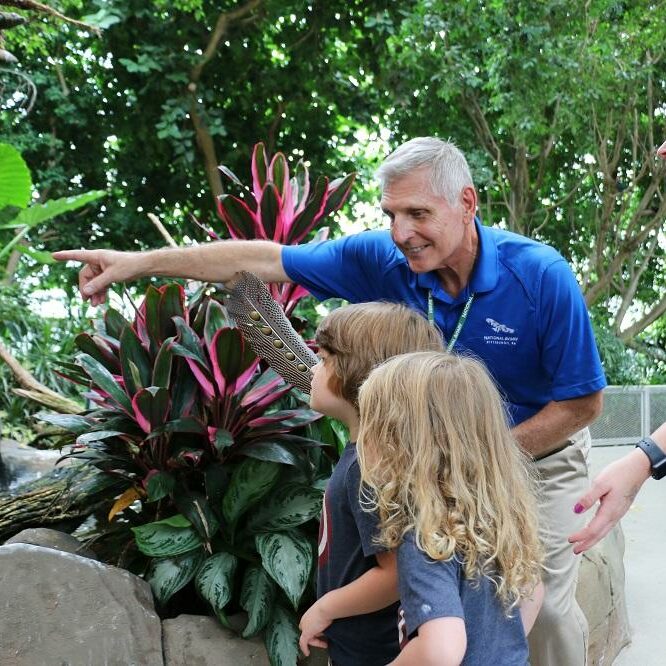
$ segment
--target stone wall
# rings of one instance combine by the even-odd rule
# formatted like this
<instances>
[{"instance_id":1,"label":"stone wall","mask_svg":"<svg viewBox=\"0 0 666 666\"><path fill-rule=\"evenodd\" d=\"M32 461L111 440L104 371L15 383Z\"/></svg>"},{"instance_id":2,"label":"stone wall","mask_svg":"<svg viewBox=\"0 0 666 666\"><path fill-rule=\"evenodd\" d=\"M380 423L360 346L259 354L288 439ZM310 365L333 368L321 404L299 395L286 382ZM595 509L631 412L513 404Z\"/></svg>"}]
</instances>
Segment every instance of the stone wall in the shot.
<instances>
[{"instance_id":1,"label":"stone wall","mask_svg":"<svg viewBox=\"0 0 666 666\"><path fill-rule=\"evenodd\" d=\"M0 663L4 666L36 666L55 664L62 666L267 666L269 662L261 639L243 640L210 617L182 615L162 622L156 614L149 585L127 571L99 563L74 537L48 529L24 530L0 548ZM609 666L623 646L630 642L624 592L624 538L617 526L603 542L582 557L577 597L590 623L589 666ZM323 650L313 650L313 655L302 663L311 666L325 666L327 659Z\"/></svg>"}]
</instances>

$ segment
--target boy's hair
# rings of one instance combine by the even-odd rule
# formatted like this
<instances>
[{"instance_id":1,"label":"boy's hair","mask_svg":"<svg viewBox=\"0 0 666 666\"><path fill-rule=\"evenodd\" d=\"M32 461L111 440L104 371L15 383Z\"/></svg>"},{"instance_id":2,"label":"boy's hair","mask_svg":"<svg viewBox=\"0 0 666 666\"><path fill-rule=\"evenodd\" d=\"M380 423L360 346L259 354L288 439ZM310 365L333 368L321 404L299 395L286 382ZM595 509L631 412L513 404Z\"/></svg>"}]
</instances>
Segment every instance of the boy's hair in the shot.
<instances>
[{"instance_id":1,"label":"boy's hair","mask_svg":"<svg viewBox=\"0 0 666 666\"><path fill-rule=\"evenodd\" d=\"M509 610L531 593L539 580L542 555L537 529L536 505L530 464L511 435L503 402L484 366L476 360L453 354L424 352L407 354L389 360L371 372L360 391L360 428L357 447L362 478L371 492L363 494L364 508L378 511L380 519L380 541L388 548L396 548L407 531L414 530L417 545L435 560L445 560L455 556L461 561L468 580L483 575L495 582L499 598Z\"/></svg>"},{"instance_id":2,"label":"boy's hair","mask_svg":"<svg viewBox=\"0 0 666 666\"><path fill-rule=\"evenodd\" d=\"M440 333L422 314L404 305L384 302L368 302L345 306L333 311L321 321L315 335L317 344L331 355L328 361L333 369L330 388L333 393L345 399L358 409L358 390L373 368L393 356L411 351L443 351L443 341Z\"/></svg>"}]
</instances>

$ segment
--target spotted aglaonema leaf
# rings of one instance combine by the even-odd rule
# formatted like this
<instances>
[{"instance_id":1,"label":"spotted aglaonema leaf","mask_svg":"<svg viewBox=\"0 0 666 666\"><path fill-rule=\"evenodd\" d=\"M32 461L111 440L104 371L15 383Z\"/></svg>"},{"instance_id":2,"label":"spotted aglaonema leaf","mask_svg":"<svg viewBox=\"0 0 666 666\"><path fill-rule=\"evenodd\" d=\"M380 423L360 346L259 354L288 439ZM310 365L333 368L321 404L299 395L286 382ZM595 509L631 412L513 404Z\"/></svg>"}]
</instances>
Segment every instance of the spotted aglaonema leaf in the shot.
<instances>
[{"instance_id":1,"label":"spotted aglaonema leaf","mask_svg":"<svg viewBox=\"0 0 666 666\"><path fill-rule=\"evenodd\" d=\"M248 622L242 633L243 638L249 638L255 635L265 627L271 615L276 594L276 585L263 567L251 566L245 572L241 589L240 601L241 607L248 613Z\"/></svg>"},{"instance_id":2,"label":"spotted aglaonema leaf","mask_svg":"<svg viewBox=\"0 0 666 666\"><path fill-rule=\"evenodd\" d=\"M238 565L238 559L229 552L221 552L208 557L201 566L196 576L195 585L198 592L211 606L217 615L224 615L224 609L232 597L235 572Z\"/></svg>"},{"instance_id":3,"label":"spotted aglaonema leaf","mask_svg":"<svg viewBox=\"0 0 666 666\"><path fill-rule=\"evenodd\" d=\"M258 534L255 538L255 543L262 560L262 566L285 593L296 610L308 582L313 562L313 551L311 541L297 529L285 532Z\"/></svg>"},{"instance_id":4,"label":"spotted aglaonema leaf","mask_svg":"<svg viewBox=\"0 0 666 666\"><path fill-rule=\"evenodd\" d=\"M178 591L190 582L199 568L205 556L203 550L199 549L176 557L153 559L146 579L150 586L158 603L164 604Z\"/></svg>"}]
</instances>

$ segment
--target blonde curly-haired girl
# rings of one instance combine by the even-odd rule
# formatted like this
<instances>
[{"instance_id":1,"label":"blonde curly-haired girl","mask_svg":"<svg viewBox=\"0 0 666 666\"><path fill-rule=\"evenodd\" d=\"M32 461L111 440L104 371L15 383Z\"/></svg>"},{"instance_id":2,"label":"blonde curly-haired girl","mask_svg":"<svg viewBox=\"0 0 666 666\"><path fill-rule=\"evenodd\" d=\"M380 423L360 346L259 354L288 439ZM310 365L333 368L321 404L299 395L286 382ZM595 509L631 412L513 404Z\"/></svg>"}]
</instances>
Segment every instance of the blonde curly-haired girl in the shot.
<instances>
[{"instance_id":1,"label":"blonde curly-haired girl","mask_svg":"<svg viewBox=\"0 0 666 666\"><path fill-rule=\"evenodd\" d=\"M389 549L397 549L400 595L408 642L393 664L525 666L528 662L527 634L538 612L543 594L540 579L541 549L537 534L536 504L532 489L530 465L511 436L501 397L481 363L470 358L438 352L418 352L397 356L372 371L359 392L360 420L357 448L362 479L367 488L362 497L367 509L379 513L380 544Z\"/></svg>"}]
</instances>

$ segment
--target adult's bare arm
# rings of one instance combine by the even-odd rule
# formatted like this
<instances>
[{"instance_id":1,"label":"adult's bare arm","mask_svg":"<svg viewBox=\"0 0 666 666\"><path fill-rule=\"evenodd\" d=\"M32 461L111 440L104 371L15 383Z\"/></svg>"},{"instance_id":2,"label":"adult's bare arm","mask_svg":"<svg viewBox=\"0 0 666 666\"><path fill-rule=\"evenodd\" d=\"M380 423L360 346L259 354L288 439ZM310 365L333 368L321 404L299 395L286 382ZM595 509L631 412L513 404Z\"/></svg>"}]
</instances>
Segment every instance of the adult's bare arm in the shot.
<instances>
[{"instance_id":1,"label":"adult's bare arm","mask_svg":"<svg viewBox=\"0 0 666 666\"><path fill-rule=\"evenodd\" d=\"M589 491L579 499L573 509L577 514L586 511L599 501L600 503L594 517L586 527L569 537L569 542L573 543L576 554L586 551L604 537L628 511L642 485L650 476L650 461L640 449L635 449L622 458L610 464L595 478ZM666 422L653 433L652 438L666 452Z\"/></svg>"},{"instance_id":2,"label":"adult's bare arm","mask_svg":"<svg viewBox=\"0 0 666 666\"><path fill-rule=\"evenodd\" d=\"M55 252L52 257L60 261L74 260L84 263L79 275L79 288L84 300L90 299L92 305L99 305L105 301L109 285L115 282L130 281L147 276L177 277L212 282L232 282L234 277L239 271L246 270L254 273L266 282L291 282L283 268L281 258L281 245L269 241L253 240L228 240L181 248L167 248L144 252L120 252L112 250L67 250Z\"/></svg>"},{"instance_id":3,"label":"adult's bare arm","mask_svg":"<svg viewBox=\"0 0 666 666\"><path fill-rule=\"evenodd\" d=\"M599 391L582 397L568 400L552 401L544 406L540 411L530 418L513 428L513 435L526 452L537 458L545 455L563 445L566 440L576 432L594 421L601 412L603 401L603 392Z\"/></svg>"}]
</instances>

